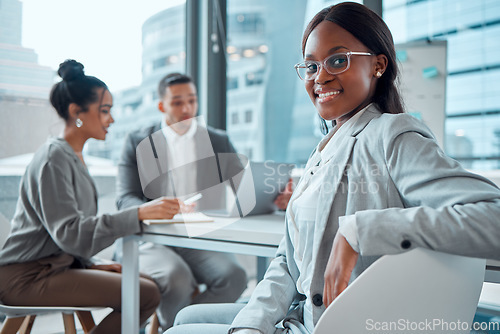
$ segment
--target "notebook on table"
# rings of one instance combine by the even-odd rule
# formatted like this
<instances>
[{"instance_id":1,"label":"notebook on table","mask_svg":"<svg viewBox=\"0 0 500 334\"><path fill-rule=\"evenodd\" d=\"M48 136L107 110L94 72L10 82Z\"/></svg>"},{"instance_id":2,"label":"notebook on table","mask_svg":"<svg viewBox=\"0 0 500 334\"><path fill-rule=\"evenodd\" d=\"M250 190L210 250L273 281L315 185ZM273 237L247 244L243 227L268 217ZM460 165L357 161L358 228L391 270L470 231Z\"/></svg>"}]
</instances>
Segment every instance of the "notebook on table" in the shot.
<instances>
[{"instance_id":1,"label":"notebook on table","mask_svg":"<svg viewBox=\"0 0 500 334\"><path fill-rule=\"evenodd\" d=\"M171 219L154 219L144 220L143 223L147 225L162 224L189 223L210 222L214 222L214 219L200 212L194 212L190 213L181 213L177 214Z\"/></svg>"}]
</instances>

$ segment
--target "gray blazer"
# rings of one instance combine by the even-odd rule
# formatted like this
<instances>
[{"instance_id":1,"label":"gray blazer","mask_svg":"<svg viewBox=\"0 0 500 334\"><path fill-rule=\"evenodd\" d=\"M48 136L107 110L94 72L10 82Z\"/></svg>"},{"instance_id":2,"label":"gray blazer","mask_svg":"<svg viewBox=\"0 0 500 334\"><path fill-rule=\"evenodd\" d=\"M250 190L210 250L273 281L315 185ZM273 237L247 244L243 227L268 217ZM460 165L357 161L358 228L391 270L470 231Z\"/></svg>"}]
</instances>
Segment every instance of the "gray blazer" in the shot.
<instances>
[{"instance_id":1,"label":"gray blazer","mask_svg":"<svg viewBox=\"0 0 500 334\"><path fill-rule=\"evenodd\" d=\"M161 123L131 132L126 138L119 164L119 172L117 180L117 205L120 209L142 204L152 199L162 196L176 196L185 195L171 193L169 185L172 180L169 170L167 155L167 142L161 130ZM197 160L195 163L197 171L197 180L195 189L191 189L188 193L207 191L198 203L198 209L223 208L225 201L225 189L217 186L240 173L244 166L225 132L211 128L198 126L197 130L194 136Z\"/></svg>"},{"instance_id":2,"label":"gray blazer","mask_svg":"<svg viewBox=\"0 0 500 334\"><path fill-rule=\"evenodd\" d=\"M11 231L0 254L0 265L29 262L64 253L69 254L88 264L89 258L108 246L112 245L115 239L142 231L137 215L137 207L132 207L121 212L97 216L97 192L92 178L69 144L63 138L51 138L36 152L22 179L16 211L11 223Z\"/></svg>"},{"instance_id":3,"label":"gray blazer","mask_svg":"<svg viewBox=\"0 0 500 334\"><path fill-rule=\"evenodd\" d=\"M327 176L318 195L318 204L313 251L313 277L309 296L300 295L296 288L299 271L293 257L294 246L290 239L287 222L285 235L263 281L258 284L247 305L234 320L231 328L255 328L265 333L274 333L276 324L287 316L296 318L301 322L301 312L297 312L298 302L307 298L312 298L314 324L318 321L325 308L322 302L325 269L337 229L339 217L354 214L357 220L360 255L351 277L351 282L381 255L400 253L418 247L473 257L500 259L500 190L487 179L466 171L454 160L446 156L438 146L429 129L418 120L406 114L382 114L373 104L360 117L343 140L342 147L328 168Z\"/></svg>"}]
</instances>

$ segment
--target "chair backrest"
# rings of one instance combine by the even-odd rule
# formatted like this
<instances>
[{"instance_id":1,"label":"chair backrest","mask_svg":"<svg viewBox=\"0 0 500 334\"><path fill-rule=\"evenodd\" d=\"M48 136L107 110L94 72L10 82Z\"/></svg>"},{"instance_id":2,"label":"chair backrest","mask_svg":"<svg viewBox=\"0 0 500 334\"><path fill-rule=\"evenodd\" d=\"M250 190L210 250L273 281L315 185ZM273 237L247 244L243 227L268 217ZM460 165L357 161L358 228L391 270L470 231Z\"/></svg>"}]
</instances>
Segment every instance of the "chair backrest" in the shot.
<instances>
[{"instance_id":1,"label":"chair backrest","mask_svg":"<svg viewBox=\"0 0 500 334\"><path fill-rule=\"evenodd\" d=\"M453 255L419 248L401 254L383 256L352 282L344 292L327 308L315 327L314 334L339 333L359 334L380 332L387 333L420 333L424 332L441 333L469 333L483 283L486 260Z\"/></svg>"}]
</instances>

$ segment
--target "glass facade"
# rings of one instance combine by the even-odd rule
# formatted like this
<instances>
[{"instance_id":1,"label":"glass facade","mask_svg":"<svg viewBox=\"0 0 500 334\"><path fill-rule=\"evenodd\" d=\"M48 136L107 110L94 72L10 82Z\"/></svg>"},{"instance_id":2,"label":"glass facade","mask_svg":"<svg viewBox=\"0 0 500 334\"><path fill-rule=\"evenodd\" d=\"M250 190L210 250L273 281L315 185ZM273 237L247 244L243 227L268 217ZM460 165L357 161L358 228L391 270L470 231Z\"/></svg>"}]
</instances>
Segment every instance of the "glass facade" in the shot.
<instances>
[{"instance_id":1,"label":"glass facade","mask_svg":"<svg viewBox=\"0 0 500 334\"><path fill-rule=\"evenodd\" d=\"M62 123L50 105L47 98L54 79L55 72L49 67L41 66L38 62L38 56L33 49L23 47L21 42L22 22L22 3L18 0L0 0L0 132L1 136L0 147L0 224L5 224L13 216L16 202L19 196L19 182L25 167L32 157L32 153L42 145L48 136L58 134L62 129Z\"/></svg>"},{"instance_id":2,"label":"glass facade","mask_svg":"<svg viewBox=\"0 0 500 334\"><path fill-rule=\"evenodd\" d=\"M238 151L256 161L270 160L291 162L300 165L305 163L312 150L320 140L319 124L315 109L306 93L301 80L297 77L293 66L302 59L301 50L301 39L305 25L315 13L324 7L339 1L307 0L227 0L227 12L227 131L232 141Z\"/></svg>"},{"instance_id":3,"label":"glass facade","mask_svg":"<svg viewBox=\"0 0 500 334\"><path fill-rule=\"evenodd\" d=\"M500 169L500 84L500 29L500 2L495 0L434 0L415 1L383 0L384 18L394 35L395 43L403 43L422 40L446 40L448 45L447 56L447 67L445 125L445 149L448 154L458 160L468 168L479 170Z\"/></svg>"},{"instance_id":4,"label":"glass facade","mask_svg":"<svg viewBox=\"0 0 500 334\"><path fill-rule=\"evenodd\" d=\"M53 70L47 67L38 64L38 56L33 49L23 47L21 42L22 24L22 3L18 0L0 0L0 98L4 100L7 96L11 97L34 98L44 99L48 96L55 74ZM0 158L3 156L0 147Z\"/></svg>"},{"instance_id":5,"label":"glass facade","mask_svg":"<svg viewBox=\"0 0 500 334\"><path fill-rule=\"evenodd\" d=\"M161 121L161 113L158 109L158 98L157 87L161 78L171 72L185 73L185 59L186 55L185 48L185 29L186 13L185 3L162 11L152 16L143 23L142 30L142 81L140 86L113 93L114 105L112 112L115 122L110 128L105 141L89 140L86 149L86 154L111 159L115 164L119 160L124 139L129 132L157 121Z\"/></svg>"}]
</instances>

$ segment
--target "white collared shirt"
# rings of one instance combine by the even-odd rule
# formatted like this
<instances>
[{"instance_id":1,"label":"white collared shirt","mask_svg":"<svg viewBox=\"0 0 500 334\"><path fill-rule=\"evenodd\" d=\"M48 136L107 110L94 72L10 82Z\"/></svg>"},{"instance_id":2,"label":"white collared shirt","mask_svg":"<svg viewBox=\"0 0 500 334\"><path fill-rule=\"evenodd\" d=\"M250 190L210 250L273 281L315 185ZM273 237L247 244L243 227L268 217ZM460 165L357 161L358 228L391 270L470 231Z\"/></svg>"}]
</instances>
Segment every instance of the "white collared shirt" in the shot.
<instances>
[{"instance_id":1,"label":"white collared shirt","mask_svg":"<svg viewBox=\"0 0 500 334\"><path fill-rule=\"evenodd\" d=\"M186 133L182 135L180 135L176 132L163 120L161 124L161 129L167 143L167 161L169 171L172 171L169 184L173 189L170 193L174 193L176 197L182 196L190 193L192 189L196 189L197 172L195 163L197 159L196 154L196 146L194 136L197 130L197 122L195 118L192 118L190 127Z\"/></svg>"}]
</instances>

